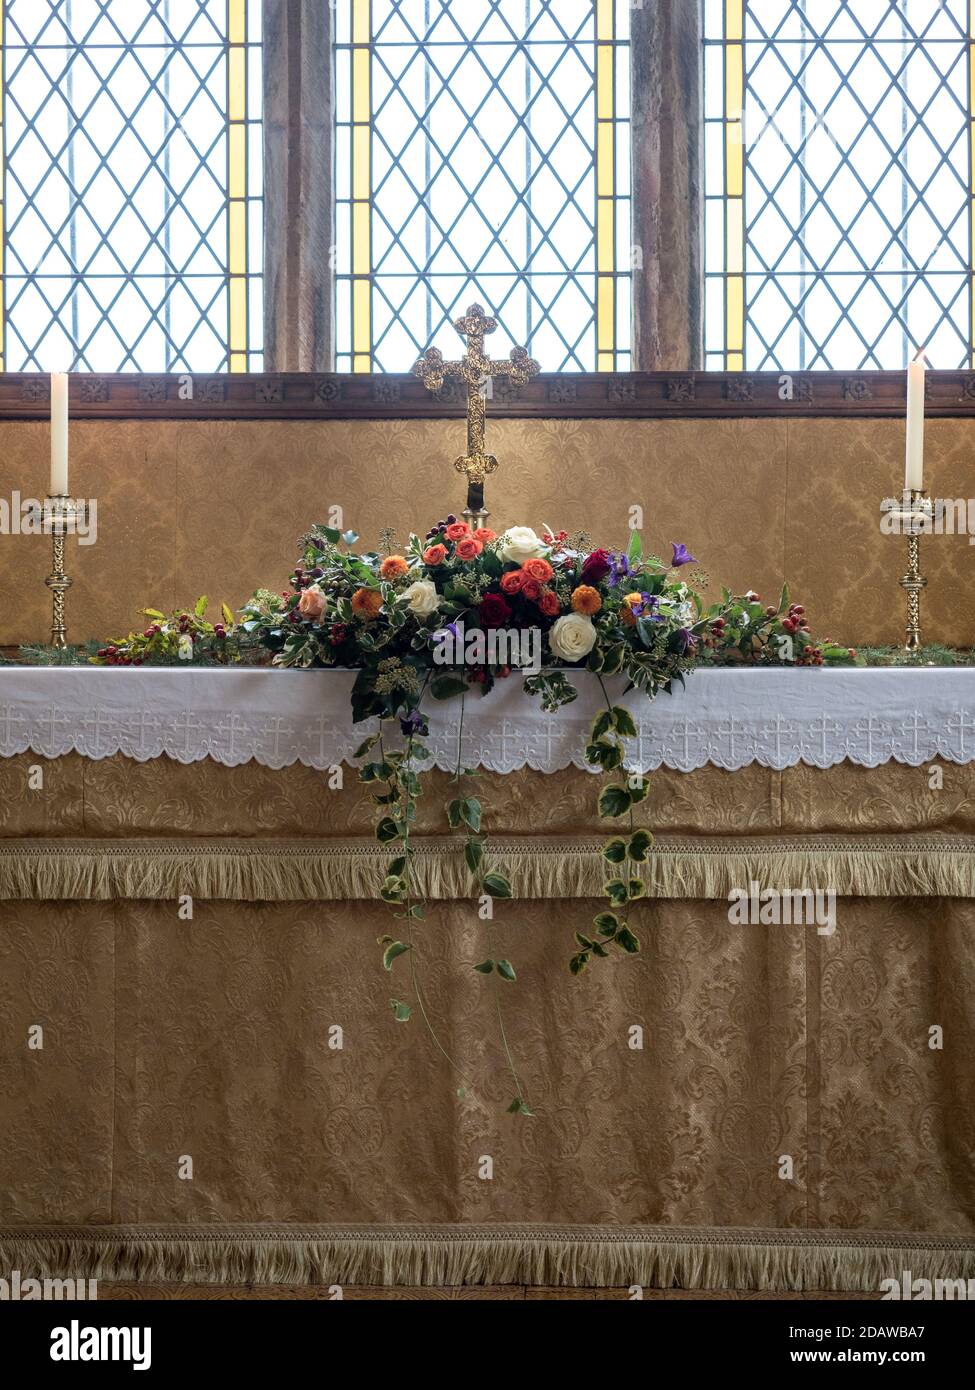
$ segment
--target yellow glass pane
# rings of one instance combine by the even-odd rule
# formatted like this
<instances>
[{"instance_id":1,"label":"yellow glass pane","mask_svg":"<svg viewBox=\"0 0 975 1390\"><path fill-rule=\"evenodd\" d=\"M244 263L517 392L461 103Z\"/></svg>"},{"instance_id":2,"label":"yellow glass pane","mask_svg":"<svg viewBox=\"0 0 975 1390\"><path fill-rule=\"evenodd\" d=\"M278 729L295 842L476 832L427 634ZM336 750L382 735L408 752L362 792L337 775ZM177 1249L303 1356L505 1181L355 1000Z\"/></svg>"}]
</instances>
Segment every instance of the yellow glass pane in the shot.
<instances>
[{"instance_id":1,"label":"yellow glass pane","mask_svg":"<svg viewBox=\"0 0 975 1390\"><path fill-rule=\"evenodd\" d=\"M606 44L597 47L596 71L597 117L601 120L612 119L615 114L614 69L614 49Z\"/></svg>"},{"instance_id":2,"label":"yellow glass pane","mask_svg":"<svg viewBox=\"0 0 975 1390\"><path fill-rule=\"evenodd\" d=\"M733 40L743 38L743 18L744 0L725 0L725 21L724 30L726 39Z\"/></svg>"},{"instance_id":3,"label":"yellow glass pane","mask_svg":"<svg viewBox=\"0 0 975 1390\"><path fill-rule=\"evenodd\" d=\"M228 0L228 36L231 44L242 44L246 42L246 0Z\"/></svg>"},{"instance_id":4,"label":"yellow glass pane","mask_svg":"<svg viewBox=\"0 0 975 1390\"><path fill-rule=\"evenodd\" d=\"M229 210L229 236L228 259L229 271L232 276L244 275L247 270L247 222L246 203L242 200L237 200L230 203Z\"/></svg>"},{"instance_id":5,"label":"yellow glass pane","mask_svg":"<svg viewBox=\"0 0 975 1390\"><path fill-rule=\"evenodd\" d=\"M358 202L353 205L353 244L352 248L353 274L368 276L371 272L371 205L367 202Z\"/></svg>"},{"instance_id":6,"label":"yellow glass pane","mask_svg":"<svg viewBox=\"0 0 975 1390\"><path fill-rule=\"evenodd\" d=\"M744 173L744 152L742 142L742 128L740 123L729 123L726 127L726 197L731 198L739 198L743 195Z\"/></svg>"},{"instance_id":7,"label":"yellow glass pane","mask_svg":"<svg viewBox=\"0 0 975 1390\"><path fill-rule=\"evenodd\" d=\"M371 40L371 0L353 0L352 29L352 44L368 44Z\"/></svg>"},{"instance_id":8,"label":"yellow glass pane","mask_svg":"<svg viewBox=\"0 0 975 1390\"><path fill-rule=\"evenodd\" d=\"M228 192L231 199L247 197L247 170L246 127L244 123L238 121L229 127Z\"/></svg>"},{"instance_id":9,"label":"yellow glass pane","mask_svg":"<svg viewBox=\"0 0 975 1390\"><path fill-rule=\"evenodd\" d=\"M739 44L727 45L725 56L725 119L729 121L740 121L742 117L744 83L743 46Z\"/></svg>"},{"instance_id":10,"label":"yellow glass pane","mask_svg":"<svg viewBox=\"0 0 975 1390\"><path fill-rule=\"evenodd\" d=\"M612 41L615 36L615 25L614 20L615 0L596 0L596 35L598 41Z\"/></svg>"},{"instance_id":11,"label":"yellow glass pane","mask_svg":"<svg viewBox=\"0 0 975 1390\"><path fill-rule=\"evenodd\" d=\"M726 204L726 243L727 247L725 268L728 273L742 273L744 268L743 262L744 246L743 205L741 199L731 199Z\"/></svg>"},{"instance_id":12,"label":"yellow glass pane","mask_svg":"<svg viewBox=\"0 0 975 1390\"><path fill-rule=\"evenodd\" d=\"M232 373L243 373L247 372L248 368L247 354L243 352L231 352L230 357L229 368Z\"/></svg>"},{"instance_id":13,"label":"yellow glass pane","mask_svg":"<svg viewBox=\"0 0 975 1390\"><path fill-rule=\"evenodd\" d=\"M360 278L353 281L352 334L354 352L369 355L371 351L371 286L369 280Z\"/></svg>"},{"instance_id":14,"label":"yellow glass pane","mask_svg":"<svg viewBox=\"0 0 975 1390\"><path fill-rule=\"evenodd\" d=\"M601 352L614 352L616 344L615 323L615 282L610 276L599 276L597 280L597 350Z\"/></svg>"},{"instance_id":15,"label":"yellow glass pane","mask_svg":"<svg viewBox=\"0 0 975 1390\"><path fill-rule=\"evenodd\" d=\"M247 337L247 283L243 276L232 277L230 283L230 353L243 353L246 361Z\"/></svg>"},{"instance_id":16,"label":"yellow glass pane","mask_svg":"<svg viewBox=\"0 0 975 1390\"><path fill-rule=\"evenodd\" d=\"M597 196L602 197L613 197L615 193L615 128L613 122L598 122L597 127L597 146L596 153L597 175Z\"/></svg>"},{"instance_id":17,"label":"yellow glass pane","mask_svg":"<svg viewBox=\"0 0 975 1390\"><path fill-rule=\"evenodd\" d=\"M367 125L371 119L370 64L370 52L368 48L354 49L352 61L353 122Z\"/></svg>"},{"instance_id":18,"label":"yellow glass pane","mask_svg":"<svg viewBox=\"0 0 975 1390\"><path fill-rule=\"evenodd\" d=\"M368 199L371 195L371 130L369 126L353 126L352 139L352 199Z\"/></svg>"},{"instance_id":19,"label":"yellow glass pane","mask_svg":"<svg viewBox=\"0 0 975 1390\"><path fill-rule=\"evenodd\" d=\"M601 197L597 202L597 272L611 272L615 270L615 200Z\"/></svg>"},{"instance_id":20,"label":"yellow glass pane","mask_svg":"<svg viewBox=\"0 0 975 1390\"><path fill-rule=\"evenodd\" d=\"M597 372L612 371L615 369L615 354L611 352L599 352L597 355Z\"/></svg>"},{"instance_id":21,"label":"yellow glass pane","mask_svg":"<svg viewBox=\"0 0 975 1390\"><path fill-rule=\"evenodd\" d=\"M353 357L353 372L358 373L370 373L372 369L371 357L367 354L358 354Z\"/></svg>"},{"instance_id":22,"label":"yellow glass pane","mask_svg":"<svg viewBox=\"0 0 975 1390\"><path fill-rule=\"evenodd\" d=\"M744 311L744 280L742 276L731 276L726 282L726 324L725 335L726 347L729 352L739 352L743 349Z\"/></svg>"},{"instance_id":23,"label":"yellow glass pane","mask_svg":"<svg viewBox=\"0 0 975 1390\"><path fill-rule=\"evenodd\" d=\"M744 371L744 361L742 352L727 353L726 364L726 369L730 371Z\"/></svg>"},{"instance_id":24,"label":"yellow glass pane","mask_svg":"<svg viewBox=\"0 0 975 1390\"><path fill-rule=\"evenodd\" d=\"M228 59L228 118L231 122L244 120L246 116L246 50L241 47L234 47L229 50Z\"/></svg>"}]
</instances>

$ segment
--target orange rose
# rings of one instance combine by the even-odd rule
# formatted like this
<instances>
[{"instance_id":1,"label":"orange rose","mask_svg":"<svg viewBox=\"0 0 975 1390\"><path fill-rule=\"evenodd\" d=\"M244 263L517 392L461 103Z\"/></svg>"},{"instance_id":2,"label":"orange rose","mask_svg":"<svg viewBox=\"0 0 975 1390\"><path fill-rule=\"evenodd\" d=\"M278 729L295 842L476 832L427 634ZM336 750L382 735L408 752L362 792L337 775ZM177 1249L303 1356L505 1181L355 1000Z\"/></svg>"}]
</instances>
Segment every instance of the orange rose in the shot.
<instances>
[{"instance_id":1,"label":"orange rose","mask_svg":"<svg viewBox=\"0 0 975 1390\"><path fill-rule=\"evenodd\" d=\"M351 605L353 613L367 620L374 619L378 614L382 606L383 601L382 594L377 590L365 588L359 588L352 596Z\"/></svg>"},{"instance_id":2,"label":"orange rose","mask_svg":"<svg viewBox=\"0 0 975 1390\"><path fill-rule=\"evenodd\" d=\"M319 621L326 610L326 597L319 585L313 584L302 592L298 607L302 616L312 621Z\"/></svg>"},{"instance_id":3,"label":"orange rose","mask_svg":"<svg viewBox=\"0 0 975 1390\"><path fill-rule=\"evenodd\" d=\"M545 616L552 617L556 616L560 610L560 603L557 595L552 589L544 589L542 592L538 601L538 605L541 611Z\"/></svg>"},{"instance_id":4,"label":"orange rose","mask_svg":"<svg viewBox=\"0 0 975 1390\"><path fill-rule=\"evenodd\" d=\"M596 589L587 585L580 585L573 592L571 596L571 606L574 611L583 615L592 616L602 608L602 600Z\"/></svg>"},{"instance_id":5,"label":"orange rose","mask_svg":"<svg viewBox=\"0 0 975 1390\"><path fill-rule=\"evenodd\" d=\"M465 561L474 559L483 551L483 544L471 535L458 541L455 547L455 553L458 558Z\"/></svg>"},{"instance_id":6,"label":"orange rose","mask_svg":"<svg viewBox=\"0 0 975 1390\"><path fill-rule=\"evenodd\" d=\"M624 604L619 611L619 616L622 623L627 626L635 626L636 619L632 609L628 605Z\"/></svg>"},{"instance_id":7,"label":"orange rose","mask_svg":"<svg viewBox=\"0 0 975 1390\"><path fill-rule=\"evenodd\" d=\"M529 577L524 579L521 587L521 591L524 597L531 601L537 601L541 594L541 584L536 580Z\"/></svg>"},{"instance_id":8,"label":"orange rose","mask_svg":"<svg viewBox=\"0 0 975 1390\"><path fill-rule=\"evenodd\" d=\"M404 577L409 571L409 567L404 557L397 555L390 555L383 560L380 567L380 574L382 578L389 580Z\"/></svg>"},{"instance_id":9,"label":"orange rose","mask_svg":"<svg viewBox=\"0 0 975 1390\"><path fill-rule=\"evenodd\" d=\"M471 535L470 528L466 523L456 522L447 527L444 534L447 540L455 542L465 539Z\"/></svg>"},{"instance_id":10,"label":"orange rose","mask_svg":"<svg viewBox=\"0 0 975 1390\"><path fill-rule=\"evenodd\" d=\"M473 536L483 544L497 539L497 535L492 529L485 527L476 529Z\"/></svg>"},{"instance_id":11,"label":"orange rose","mask_svg":"<svg viewBox=\"0 0 975 1390\"><path fill-rule=\"evenodd\" d=\"M423 559L426 564L430 566L437 566L443 563L447 554L446 547L439 543L429 547L423 554Z\"/></svg>"},{"instance_id":12,"label":"orange rose","mask_svg":"<svg viewBox=\"0 0 975 1390\"><path fill-rule=\"evenodd\" d=\"M528 578L540 583L545 583L553 577L553 569L547 560L540 558L533 558L525 561L522 567L523 571Z\"/></svg>"},{"instance_id":13,"label":"orange rose","mask_svg":"<svg viewBox=\"0 0 975 1390\"><path fill-rule=\"evenodd\" d=\"M507 572L502 575L500 581L500 587L505 594L512 595L520 592L526 578L520 569Z\"/></svg>"}]
</instances>

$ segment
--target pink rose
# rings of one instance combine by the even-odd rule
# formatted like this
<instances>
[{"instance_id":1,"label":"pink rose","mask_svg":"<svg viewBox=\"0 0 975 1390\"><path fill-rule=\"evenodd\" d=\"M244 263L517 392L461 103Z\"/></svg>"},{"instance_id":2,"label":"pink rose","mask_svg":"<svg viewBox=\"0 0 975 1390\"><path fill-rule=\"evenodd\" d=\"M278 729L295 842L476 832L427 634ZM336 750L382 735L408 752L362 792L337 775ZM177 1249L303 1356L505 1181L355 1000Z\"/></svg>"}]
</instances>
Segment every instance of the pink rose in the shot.
<instances>
[{"instance_id":1,"label":"pink rose","mask_svg":"<svg viewBox=\"0 0 975 1390\"><path fill-rule=\"evenodd\" d=\"M320 621L326 609L327 604L326 597L319 585L313 584L302 592L298 606L300 612L303 617L314 622Z\"/></svg>"}]
</instances>

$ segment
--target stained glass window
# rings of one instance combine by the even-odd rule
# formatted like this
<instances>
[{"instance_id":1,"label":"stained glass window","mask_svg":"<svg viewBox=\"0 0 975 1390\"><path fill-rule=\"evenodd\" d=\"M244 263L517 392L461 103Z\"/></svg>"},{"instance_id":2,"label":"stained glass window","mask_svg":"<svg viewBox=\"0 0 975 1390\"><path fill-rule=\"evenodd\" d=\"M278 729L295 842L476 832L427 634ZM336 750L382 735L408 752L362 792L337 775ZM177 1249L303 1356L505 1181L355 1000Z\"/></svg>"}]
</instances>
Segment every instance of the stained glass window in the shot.
<instances>
[{"instance_id":1,"label":"stained glass window","mask_svg":"<svg viewBox=\"0 0 975 1390\"><path fill-rule=\"evenodd\" d=\"M491 350L503 354L512 341L525 343L547 370L621 370L630 365L629 0L335 0L336 208L336 334L338 370L403 371L431 344L454 356L459 343L450 323L474 300L483 303L502 323Z\"/></svg>"},{"instance_id":2,"label":"stained glass window","mask_svg":"<svg viewBox=\"0 0 975 1390\"><path fill-rule=\"evenodd\" d=\"M2 7L2 114L4 197L2 211L3 367L9 370L48 370L64 365L80 371L247 371L262 366L262 251L261 0L7 0Z\"/></svg>"},{"instance_id":3,"label":"stained glass window","mask_svg":"<svg viewBox=\"0 0 975 1390\"><path fill-rule=\"evenodd\" d=\"M973 17L971 0L705 0L706 210L706 364L716 369L900 369L921 345L937 368L955 368L972 362L972 93Z\"/></svg>"}]
</instances>

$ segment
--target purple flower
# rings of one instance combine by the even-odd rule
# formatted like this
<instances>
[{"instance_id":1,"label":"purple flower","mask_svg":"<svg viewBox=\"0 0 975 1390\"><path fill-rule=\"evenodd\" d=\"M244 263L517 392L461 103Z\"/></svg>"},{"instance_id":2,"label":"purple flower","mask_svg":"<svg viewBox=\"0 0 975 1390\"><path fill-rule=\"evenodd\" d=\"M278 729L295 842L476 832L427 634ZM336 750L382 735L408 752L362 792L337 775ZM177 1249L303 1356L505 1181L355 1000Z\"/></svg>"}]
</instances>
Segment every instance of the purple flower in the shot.
<instances>
[{"instance_id":1,"label":"purple flower","mask_svg":"<svg viewBox=\"0 0 975 1390\"><path fill-rule=\"evenodd\" d=\"M677 630L675 634L679 647L680 653L685 654L696 647L698 639L686 628L682 628Z\"/></svg>"},{"instance_id":2,"label":"purple flower","mask_svg":"<svg viewBox=\"0 0 975 1390\"><path fill-rule=\"evenodd\" d=\"M697 563L695 559L688 551L684 545L680 543L672 543L673 552L673 556L671 564L671 568L677 568L690 563Z\"/></svg>"},{"instance_id":3,"label":"purple flower","mask_svg":"<svg viewBox=\"0 0 975 1390\"><path fill-rule=\"evenodd\" d=\"M610 559L610 571L608 581L609 587L617 587L621 581L631 573L631 568L627 557L625 553L620 552L612 555Z\"/></svg>"},{"instance_id":4,"label":"purple flower","mask_svg":"<svg viewBox=\"0 0 975 1390\"><path fill-rule=\"evenodd\" d=\"M428 727L425 719L419 711L415 709L409 712L407 716L400 719L400 724L403 735L407 737L417 735L421 737L426 737L428 733Z\"/></svg>"}]
</instances>

